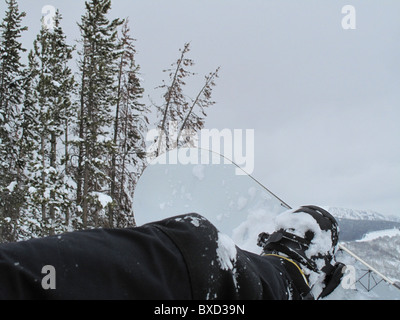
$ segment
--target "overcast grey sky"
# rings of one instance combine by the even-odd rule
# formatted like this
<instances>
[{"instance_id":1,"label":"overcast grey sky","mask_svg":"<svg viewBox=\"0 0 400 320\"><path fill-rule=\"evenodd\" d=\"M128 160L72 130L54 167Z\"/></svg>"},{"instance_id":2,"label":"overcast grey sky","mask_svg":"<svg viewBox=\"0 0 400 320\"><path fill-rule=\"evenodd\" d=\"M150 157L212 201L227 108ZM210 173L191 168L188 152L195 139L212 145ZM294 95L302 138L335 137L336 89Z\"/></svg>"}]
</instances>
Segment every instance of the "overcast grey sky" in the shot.
<instances>
[{"instance_id":1,"label":"overcast grey sky","mask_svg":"<svg viewBox=\"0 0 400 320\"><path fill-rule=\"evenodd\" d=\"M161 72L178 57L178 49L190 40L192 50L189 56L196 61L195 69L199 74L199 78L221 65L221 72L214 93L216 104L209 110L206 128L255 129L255 176L291 205L312 204L376 210L384 214L400 214L400 50L400 0L351 0L345 1L311 0L114 0L111 17L130 18L131 31L137 42L137 61L140 65L146 93L156 100L162 93L154 90L166 76ZM44 5L51 5L59 9L64 18L63 26L71 44L80 37L76 23L84 12L84 0L19 0L20 9L28 13L24 23L31 29L24 35L25 48L29 48L40 27L41 10ZM352 4L356 11L356 30L342 29L342 6ZM200 81L189 82L188 93L197 91ZM5 7L4 0L0 0L2 12Z\"/></svg>"}]
</instances>

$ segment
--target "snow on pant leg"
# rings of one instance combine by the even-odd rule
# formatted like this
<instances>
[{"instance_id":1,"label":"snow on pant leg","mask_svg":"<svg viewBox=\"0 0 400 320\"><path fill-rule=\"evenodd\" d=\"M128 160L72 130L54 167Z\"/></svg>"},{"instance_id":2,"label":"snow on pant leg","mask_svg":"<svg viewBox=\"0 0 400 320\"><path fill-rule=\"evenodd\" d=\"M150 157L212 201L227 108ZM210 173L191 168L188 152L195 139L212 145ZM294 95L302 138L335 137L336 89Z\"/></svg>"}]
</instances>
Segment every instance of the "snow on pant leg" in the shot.
<instances>
[{"instance_id":1,"label":"snow on pant leg","mask_svg":"<svg viewBox=\"0 0 400 320\"><path fill-rule=\"evenodd\" d=\"M170 237L181 251L188 269L190 281L194 299L202 300L207 299L227 300L242 299L250 300L265 299L285 300L296 297L289 293L291 279L284 266L279 259L258 255L239 249L227 235L221 234L213 224L201 215L194 213L174 217L152 223Z\"/></svg>"},{"instance_id":2,"label":"snow on pant leg","mask_svg":"<svg viewBox=\"0 0 400 320\"><path fill-rule=\"evenodd\" d=\"M191 293L187 270L180 252L172 241L163 232L149 225L144 227L121 229L100 229L74 232L45 238L0 245L0 299L191 299ZM48 287L54 285L55 289ZM52 280L53 272L55 276Z\"/></svg>"}]
</instances>

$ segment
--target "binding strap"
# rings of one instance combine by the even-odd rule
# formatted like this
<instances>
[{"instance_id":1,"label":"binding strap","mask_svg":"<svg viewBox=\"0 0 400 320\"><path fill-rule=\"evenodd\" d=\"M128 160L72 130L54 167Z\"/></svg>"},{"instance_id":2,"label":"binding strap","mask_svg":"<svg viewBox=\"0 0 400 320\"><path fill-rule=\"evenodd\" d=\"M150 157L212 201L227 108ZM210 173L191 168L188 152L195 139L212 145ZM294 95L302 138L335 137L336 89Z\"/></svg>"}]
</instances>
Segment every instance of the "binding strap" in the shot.
<instances>
[{"instance_id":1,"label":"binding strap","mask_svg":"<svg viewBox=\"0 0 400 320\"><path fill-rule=\"evenodd\" d=\"M312 295L310 286L309 285L307 277L303 271L296 262L288 258L278 254L268 253L263 253L262 256L271 256L279 258L284 260L284 264L285 268L290 275L294 286L301 296L302 300L314 300L314 296ZM301 277L297 276L296 277L296 273L301 275Z\"/></svg>"},{"instance_id":2,"label":"binding strap","mask_svg":"<svg viewBox=\"0 0 400 320\"><path fill-rule=\"evenodd\" d=\"M291 263L295 266L302 276L304 280L308 287L309 287L309 284L306 276L302 269L299 267L297 263L296 263L292 260L286 257L276 254L271 254L273 253L267 254L263 253L262 256L275 256L285 260Z\"/></svg>"}]
</instances>

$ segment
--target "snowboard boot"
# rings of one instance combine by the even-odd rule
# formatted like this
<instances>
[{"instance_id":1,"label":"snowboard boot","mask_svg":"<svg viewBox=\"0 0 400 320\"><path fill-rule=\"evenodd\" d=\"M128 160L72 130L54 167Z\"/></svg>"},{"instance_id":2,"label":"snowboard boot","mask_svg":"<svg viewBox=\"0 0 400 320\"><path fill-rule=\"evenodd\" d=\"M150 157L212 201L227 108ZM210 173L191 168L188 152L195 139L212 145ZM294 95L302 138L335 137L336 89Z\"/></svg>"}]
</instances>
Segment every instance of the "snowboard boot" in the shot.
<instances>
[{"instance_id":1,"label":"snowboard boot","mask_svg":"<svg viewBox=\"0 0 400 320\"><path fill-rule=\"evenodd\" d=\"M335 254L338 248L339 232L338 224L335 218L327 211L317 206L303 206L298 209L287 211L276 217L276 231L271 234L265 233L260 233L257 244L263 248L263 255L278 255L290 260L299 266L299 271L304 275L314 297L321 298L325 297L331 293L340 283L343 273L345 265L335 261Z\"/></svg>"}]
</instances>

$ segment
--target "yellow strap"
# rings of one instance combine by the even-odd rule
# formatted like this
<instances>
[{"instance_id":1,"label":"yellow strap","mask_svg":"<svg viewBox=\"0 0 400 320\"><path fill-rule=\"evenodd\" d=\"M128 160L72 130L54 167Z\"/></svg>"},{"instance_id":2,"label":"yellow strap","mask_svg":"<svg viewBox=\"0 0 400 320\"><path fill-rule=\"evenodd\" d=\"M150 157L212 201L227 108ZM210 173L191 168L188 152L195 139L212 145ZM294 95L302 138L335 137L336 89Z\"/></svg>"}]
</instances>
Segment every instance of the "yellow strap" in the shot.
<instances>
[{"instance_id":1,"label":"yellow strap","mask_svg":"<svg viewBox=\"0 0 400 320\"><path fill-rule=\"evenodd\" d=\"M292 260L283 256L276 254L263 254L263 256L275 256L286 260L290 262L295 265L303 277L307 285L308 287L309 285L308 281L302 269Z\"/></svg>"}]
</instances>

